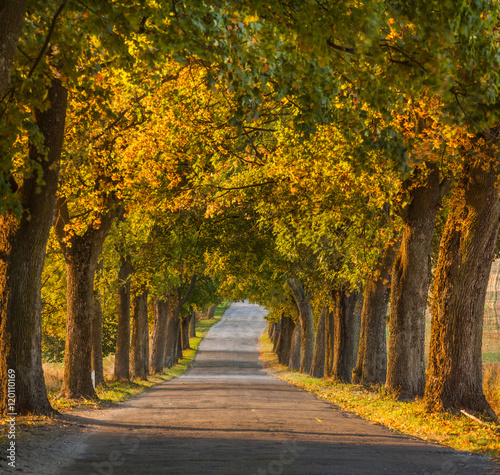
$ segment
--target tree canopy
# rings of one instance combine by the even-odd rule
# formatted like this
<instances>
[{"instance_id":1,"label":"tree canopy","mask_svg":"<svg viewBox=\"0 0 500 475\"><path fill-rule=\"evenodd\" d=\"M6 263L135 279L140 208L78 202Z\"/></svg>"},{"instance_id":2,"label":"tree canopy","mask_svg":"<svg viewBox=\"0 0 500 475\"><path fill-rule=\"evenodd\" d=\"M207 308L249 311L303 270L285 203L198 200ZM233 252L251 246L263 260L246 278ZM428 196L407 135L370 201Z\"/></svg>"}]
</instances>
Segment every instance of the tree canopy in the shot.
<instances>
[{"instance_id":1,"label":"tree canopy","mask_svg":"<svg viewBox=\"0 0 500 475\"><path fill-rule=\"evenodd\" d=\"M388 387L401 397L422 396L425 373L422 356L425 311L433 274L440 276L431 289L433 303L453 291L467 292L457 269L466 264L475 270L475 296L459 305L471 309L470 320L478 339L487 278L498 236L499 8L497 1L289 1L140 1L32 2L13 11L16 21L0 32L0 83L1 295L0 313L2 386L8 365L29 367L39 376L26 381L25 412L49 410L40 402L41 354L24 358L23 352L42 352L47 358L66 359L64 393L69 397L95 397L90 381L93 324L96 300L104 304L105 352L112 350L120 309L113 295L128 284L134 296L150 295L150 310L167 303L175 320L228 298L248 298L266 306L274 323L287 314L303 331L301 371L311 364L314 324L323 308L332 314L331 327L358 338L355 319L346 316L377 275L388 274L387 249L397 250L392 274ZM453 345L455 331L467 338L466 321L456 330L444 322L455 310L433 304L432 383L425 392L429 407L441 409L467 407L489 413L481 388L479 339L468 360ZM461 383L441 380L444 344L454 347L465 374L475 373L477 383L451 397ZM326 375L351 373L341 366L341 341L336 341ZM31 282L32 303L25 303L15 277ZM395 374L399 359L410 362L408 384ZM168 323L156 311L154 332ZM470 217L473 209L487 225L483 229ZM27 247L37 270L27 271ZM12 343L26 337L33 343L22 346ZM476 204L484 198L490 201L486 210ZM420 300L404 306L416 293ZM22 326L33 330L23 337Z\"/></svg>"}]
</instances>

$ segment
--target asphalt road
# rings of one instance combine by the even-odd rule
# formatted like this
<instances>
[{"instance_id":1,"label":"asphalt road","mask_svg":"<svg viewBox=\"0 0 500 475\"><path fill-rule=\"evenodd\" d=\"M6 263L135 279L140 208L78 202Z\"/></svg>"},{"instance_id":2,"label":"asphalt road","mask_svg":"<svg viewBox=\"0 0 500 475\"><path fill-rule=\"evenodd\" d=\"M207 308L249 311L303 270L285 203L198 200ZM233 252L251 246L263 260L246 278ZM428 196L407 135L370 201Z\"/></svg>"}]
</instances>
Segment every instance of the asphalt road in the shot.
<instances>
[{"instance_id":1,"label":"asphalt road","mask_svg":"<svg viewBox=\"0 0 500 475\"><path fill-rule=\"evenodd\" d=\"M80 474L93 475L138 474L325 474L471 474L494 473L494 469L484 457L458 452L397 434L383 427L363 420L267 374L259 361L258 338L265 327L264 309L245 303L234 303L222 320L211 329L203 341L192 368L181 378L162 384L92 422L97 427L59 470L60 475Z\"/></svg>"}]
</instances>

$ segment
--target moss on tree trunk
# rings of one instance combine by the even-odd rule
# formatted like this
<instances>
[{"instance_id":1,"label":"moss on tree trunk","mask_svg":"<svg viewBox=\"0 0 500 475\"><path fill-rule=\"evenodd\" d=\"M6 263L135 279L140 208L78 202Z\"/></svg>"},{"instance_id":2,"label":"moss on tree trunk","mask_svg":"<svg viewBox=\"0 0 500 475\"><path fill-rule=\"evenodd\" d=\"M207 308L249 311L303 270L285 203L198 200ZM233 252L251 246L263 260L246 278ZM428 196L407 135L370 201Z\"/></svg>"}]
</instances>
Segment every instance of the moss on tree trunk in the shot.
<instances>
[{"instance_id":1,"label":"moss on tree trunk","mask_svg":"<svg viewBox=\"0 0 500 475\"><path fill-rule=\"evenodd\" d=\"M448 217L440 245L439 254L432 291L433 300L430 351L425 394L425 404L429 410L467 409L480 412L495 417L483 394L482 369L482 332L486 291L500 225L500 207L498 190L496 186L497 176L495 168L497 161L493 160L490 166L484 168L470 160L465 163L459 185L454 193L453 210Z\"/></svg>"},{"instance_id":2,"label":"moss on tree trunk","mask_svg":"<svg viewBox=\"0 0 500 475\"><path fill-rule=\"evenodd\" d=\"M403 400L423 395L425 383L424 347L425 343L425 318L431 271L431 248L435 227L435 219L441 203L443 187L440 183L439 170L435 163L427 166L427 176L423 178L421 170L416 170L413 177L402 184L409 197L409 203L402 213L404 226L401 245L393 266L390 302L389 343L387 377L386 388Z\"/></svg>"}]
</instances>

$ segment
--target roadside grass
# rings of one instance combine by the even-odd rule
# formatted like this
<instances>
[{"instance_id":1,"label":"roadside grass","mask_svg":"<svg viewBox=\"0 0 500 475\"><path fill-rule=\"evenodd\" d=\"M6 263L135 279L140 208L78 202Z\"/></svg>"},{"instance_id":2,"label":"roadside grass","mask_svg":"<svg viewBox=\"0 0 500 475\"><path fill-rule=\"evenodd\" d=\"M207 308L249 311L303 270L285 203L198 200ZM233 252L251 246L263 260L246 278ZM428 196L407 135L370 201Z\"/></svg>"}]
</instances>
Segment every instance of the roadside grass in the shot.
<instances>
[{"instance_id":1,"label":"roadside grass","mask_svg":"<svg viewBox=\"0 0 500 475\"><path fill-rule=\"evenodd\" d=\"M400 402L380 389L371 391L363 386L339 383L329 379L319 379L290 370L285 366L278 363L277 357L272 350L272 344L266 332L262 335L260 348L261 358L267 365L271 372L279 378L303 389L316 394L319 398L336 405L341 409L355 413L363 418L388 427L401 433L418 437L424 440L437 443L451 447L455 449L484 454L494 458L500 463L500 425L488 423L481 424L472 420L465 416L448 413L430 413L425 410L422 401L418 400L414 402ZM496 370L496 379L500 370L499 364ZM500 392L497 379L496 392Z\"/></svg>"}]
</instances>

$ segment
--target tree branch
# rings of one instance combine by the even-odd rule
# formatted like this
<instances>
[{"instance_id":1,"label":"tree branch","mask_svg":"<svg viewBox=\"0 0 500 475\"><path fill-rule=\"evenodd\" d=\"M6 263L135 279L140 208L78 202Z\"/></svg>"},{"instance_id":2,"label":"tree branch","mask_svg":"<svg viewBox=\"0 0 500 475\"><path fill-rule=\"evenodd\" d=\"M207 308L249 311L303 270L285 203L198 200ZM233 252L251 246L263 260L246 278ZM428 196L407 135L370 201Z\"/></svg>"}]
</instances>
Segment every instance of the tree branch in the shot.
<instances>
[{"instance_id":1,"label":"tree branch","mask_svg":"<svg viewBox=\"0 0 500 475\"><path fill-rule=\"evenodd\" d=\"M183 298L179 301L178 305L179 311L186 302L189 297L194 289L194 288L196 281L196 274L193 274L191 280L190 285L185 294Z\"/></svg>"},{"instance_id":2,"label":"tree branch","mask_svg":"<svg viewBox=\"0 0 500 475\"><path fill-rule=\"evenodd\" d=\"M274 180L270 180L270 181L258 183L236 187L232 187L226 188L224 187L214 186L215 189L227 191L237 190L255 187L264 186L270 184L274 184L277 182Z\"/></svg>"},{"instance_id":3,"label":"tree branch","mask_svg":"<svg viewBox=\"0 0 500 475\"><path fill-rule=\"evenodd\" d=\"M347 47L335 44L332 39L327 39L327 45L332 49L346 53L350 54L354 54L356 53L356 49L351 47Z\"/></svg>"},{"instance_id":4,"label":"tree branch","mask_svg":"<svg viewBox=\"0 0 500 475\"><path fill-rule=\"evenodd\" d=\"M69 212L66 199L59 196L56 199L56 212L54 220L54 227L56 234L58 240L62 251L65 256L67 249L65 226L70 223Z\"/></svg>"},{"instance_id":5,"label":"tree branch","mask_svg":"<svg viewBox=\"0 0 500 475\"><path fill-rule=\"evenodd\" d=\"M59 16L62 12L69 0L64 0L55 13L52 19L50 27L47 36L38 56L35 60L35 62L29 72L27 77L30 78L44 55L49 44L50 40L55 28L57 20Z\"/></svg>"}]
</instances>

